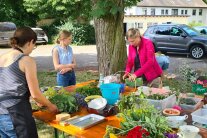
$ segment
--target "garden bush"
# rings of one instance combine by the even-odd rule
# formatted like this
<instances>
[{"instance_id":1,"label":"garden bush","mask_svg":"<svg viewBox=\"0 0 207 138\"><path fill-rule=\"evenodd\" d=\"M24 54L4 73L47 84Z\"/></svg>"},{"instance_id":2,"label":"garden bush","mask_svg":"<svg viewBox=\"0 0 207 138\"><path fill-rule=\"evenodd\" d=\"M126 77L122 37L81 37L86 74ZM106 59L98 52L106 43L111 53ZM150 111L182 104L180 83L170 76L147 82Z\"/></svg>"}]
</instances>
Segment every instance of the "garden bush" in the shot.
<instances>
[{"instance_id":1,"label":"garden bush","mask_svg":"<svg viewBox=\"0 0 207 138\"><path fill-rule=\"evenodd\" d=\"M60 21L57 21L53 23L50 25L42 26L40 27L44 30L48 37L49 42L47 43L51 44L55 42L55 37L56 37L58 33L58 29L55 27L58 25L60 25Z\"/></svg>"},{"instance_id":2,"label":"garden bush","mask_svg":"<svg viewBox=\"0 0 207 138\"><path fill-rule=\"evenodd\" d=\"M72 43L76 45L80 45L95 44L95 31L93 26L89 24L85 24L73 23L69 20L65 22L62 22L62 25L57 27L59 31L60 30L68 30L72 32L73 37L73 41Z\"/></svg>"}]
</instances>

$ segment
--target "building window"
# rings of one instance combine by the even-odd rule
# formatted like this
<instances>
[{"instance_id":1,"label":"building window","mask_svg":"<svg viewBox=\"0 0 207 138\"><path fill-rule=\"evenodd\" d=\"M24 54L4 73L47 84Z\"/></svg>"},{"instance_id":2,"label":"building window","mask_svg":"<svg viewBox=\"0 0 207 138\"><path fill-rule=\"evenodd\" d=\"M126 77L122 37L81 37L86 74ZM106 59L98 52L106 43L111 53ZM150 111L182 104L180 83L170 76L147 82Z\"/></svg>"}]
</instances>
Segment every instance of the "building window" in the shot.
<instances>
[{"instance_id":1,"label":"building window","mask_svg":"<svg viewBox=\"0 0 207 138\"><path fill-rule=\"evenodd\" d=\"M155 9L153 9L155 8L151 9L151 15L155 15Z\"/></svg>"},{"instance_id":2,"label":"building window","mask_svg":"<svg viewBox=\"0 0 207 138\"><path fill-rule=\"evenodd\" d=\"M172 15L178 15L178 9L172 9Z\"/></svg>"},{"instance_id":3,"label":"building window","mask_svg":"<svg viewBox=\"0 0 207 138\"><path fill-rule=\"evenodd\" d=\"M194 15L195 17L196 13L196 9L193 9L192 11L192 15Z\"/></svg>"},{"instance_id":4,"label":"building window","mask_svg":"<svg viewBox=\"0 0 207 138\"><path fill-rule=\"evenodd\" d=\"M199 9L199 15L202 16L202 9Z\"/></svg>"},{"instance_id":5,"label":"building window","mask_svg":"<svg viewBox=\"0 0 207 138\"><path fill-rule=\"evenodd\" d=\"M134 28L137 28L142 29L143 27L143 23L135 22L134 24Z\"/></svg>"},{"instance_id":6,"label":"building window","mask_svg":"<svg viewBox=\"0 0 207 138\"><path fill-rule=\"evenodd\" d=\"M148 22L147 25L147 27L154 25L157 25L159 23L155 22Z\"/></svg>"},{"instance_id":7,"label":"building window","mask_svg":"<svg viewBox=\"0 0 207 138\"><path fill-rule=\"evenodd\" d=\"M166 8L165 13L165 15L168 15L168 10Z\"/></svg>"},{"instance_id":8,"label":"building window","mask_svg":"<svg viewBox=\"0 0 207 138\"><path fill-rule=\"evenodd\" d=\"M185 10L185 15L187 15L187 10Z\"/></svg>"},{"instance_id":9,"label":"building window","mask_svg":"<svg viewBox=\"0 0 207 138\"><path fill-rule=\"evenodd\" d=\"M184 13L184 10L181 10L181 15L185 14Z\"/></svg>"},{"instance_id":10,"label":"building window","mask_svg":"<svg viewBox=\"0 0 207 138\"><path fill-rule=\"evenodd\" d=\"M164 9L161 10L161 15L164 15Z\"/></svg>"},{"instance_id":11,"label":"building window","mask_svg":"<svg viewBox=\"0 0 207 138\"><path fill-rule=\"evenodd\" d=\"M147 8L143 8L142 10L142 14L145 15L147 15Z\"/></svg>"}]
</instances>

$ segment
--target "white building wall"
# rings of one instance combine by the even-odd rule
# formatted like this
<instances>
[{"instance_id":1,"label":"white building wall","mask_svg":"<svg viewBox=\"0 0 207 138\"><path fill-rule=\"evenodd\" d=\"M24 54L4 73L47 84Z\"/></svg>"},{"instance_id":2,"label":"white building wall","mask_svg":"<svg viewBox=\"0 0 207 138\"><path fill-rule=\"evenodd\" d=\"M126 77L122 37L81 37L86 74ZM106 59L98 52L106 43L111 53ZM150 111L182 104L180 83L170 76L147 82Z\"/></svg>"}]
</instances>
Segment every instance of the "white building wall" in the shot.
<instances>
[{"instance_id":1,"label":"white building wall","mask_svg":"<svg viewBox=\"0 0 207 138\"><path fill-rule=\"evenodd\" d=\"M203 15L199 15L199 9L200 9L202 8L183 8L185 7L181 8L175 7L175 8L159 7L140 7L134 6L125 10L126 12L125 16L126 15L144 15L143 9L147 9L147 15L151 15L151 9L155 8L155 15L162 15L161 12L163 8L164 10L164 15L166 15L166 10L168 10L168 15L172 15L172 9L178 9L178 15L186 15L185 12L186 9L187 11L187 15L189 15L188 19L188 23L192 22L193 21L197 22L201 22L205 24L207 24L207 9L205 8L202 9L202 14ZM196 15L192 15L193 9L196 9ZM184 14L181 14L181 11L184 10Z\"/></svg>"}]
</instances>

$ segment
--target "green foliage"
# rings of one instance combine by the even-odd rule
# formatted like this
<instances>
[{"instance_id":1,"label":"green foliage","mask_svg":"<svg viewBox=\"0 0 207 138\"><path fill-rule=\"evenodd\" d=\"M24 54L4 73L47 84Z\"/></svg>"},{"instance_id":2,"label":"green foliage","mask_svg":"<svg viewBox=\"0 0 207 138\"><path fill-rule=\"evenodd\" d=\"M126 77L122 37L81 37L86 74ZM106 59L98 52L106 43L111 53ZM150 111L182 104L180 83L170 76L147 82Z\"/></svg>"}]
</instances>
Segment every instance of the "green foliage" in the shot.
<instances>
[{"instance_id":1,"label":"green foliage","mask_svg":"<svg viewBox=\"0 0 207 138\"><path fill-rule=\"evenodd\" d=\"M193 21L188 24L190 27L200 26L204 26L205 24L198 22Z\"/></svg>"},{"instance_id":2,"label":"green foliage","mask_svg":"<svg viewBox=\"0 0 207 138\"><path fill-rule=\"evenodd\" d=\"M55 22L50 25L42 26L41 27L45 32L47 34L49 42L47 42L51 44L55 43L55 39L58 33L59 33L57 28L55 27L58 26L62 23L58 20L55 21Z\"/></svg>"},{"instance_id":3,"label":"green foliage","mask_svg":"<svg viewBox=\"0 0 207 138\"><path fill-rule=\"evenodd\" d=\"M123 95L121 99L118 103L118 107L120 112L125 112L123 111L129 110L135 108L137 102L137 98L132 92L132 94L124 96Z\"/></svg>"},{"instance_id":4,"label":"green foliage","mask_svg":"<svg viewBox=\"0 0 207 138\"><path fill-rule=\"evenodd\" d=\"M49 18L57 18L66 19L69 17L72 19L83 18L89 21L91 17L101 17L109 15L115 15L120 12L120 13L124 13L124 8L125 7L136 5L140 0L105 0L107 1L101 0L95 0L97 1L91 0L83 0L85 1L77 0L22 0L24 1L24 5L28 12L30 12L34 13L38 15L40 19ZM123 4L124 6L120 6ZM92 5L94 5L93 7L92 9Z\"/></svg>"},{"instance_id":5,"label":"green foliage","mask_svg":"<svg viewBox=\"0 0 207 138\"><path fill-rule=\"evenodd\" d=\"M203 0L203 3L204 1L207 5L207 0Z\"/></svg>"},{"instance_id":6,"label":"green foliage","mask_svg":"<svg viewBox=\"0 0 207 138\"><path fill-rule=\"evenodd\" d=\"M96 87L86 86L84 86L76 88L75 92L76 90L76 93L79 93L87 97L87 96L94 95L101 95L101 93L100 89Z\"/></svg>"},{"instance_id":7,"label":"green foliage","mask_svg":"<svg viewBox=\"0 0 207 138\"><path fill-rule=\"evenodd\" d=\"M157 111L154 107L147 102L142 100L141 100L139 101L138 102L136 108L132 108L128 110L125 110L118 115L122 121L121 122L121 128L116 128L111 126L107 126L106 133L105 137L106 136L110 133L114 133L114 134L119 136L121 135L125 135L132 129L137 126L141 126L147 130L150 134L149 138L165 138L164 133L168 132L171 130L168 125L167 121L165 117L161 115L161 113Z\"/></svg>"},{"instance_id":8,"label":"green foliage","mask_svg":"<svg viewBox=\"0 0 207 138\"><path fill-rule=\"evenodd\" d=\"M85 1L77 0L24 0L24 6L26 7L27 11L29 11L38 15L40 19L48 18L52 18L66 19L69 17L76 19L79 17L89 17L89 10L87 9L91 9L91 5L92 5L90 0L83 0Z\"/></svg>"},{"instance_id":9,"label":"green foliage","mask_svg":"<svg viewBox=\"0 0 207 138\"><path fill-rule=\"evenodd\" d=\"M95 31L93 26L89 24L83 24L75 23L71 23L73 22L69 20L65 22L62 22L62 25L58 27L56 27L60 30L70 30L72 33L73 38L73 42L71 43L78 45L84 45L91 44L95 44Z\"/></svg>"},{"instance_id":10,"label":"green foliage","mask_svg":"<svg viewBox=\"0 0 207 138\"><path fill-rule=\"evenodd\" d=\"M79 110L78 109L78 108L76 100L73 96L64 94L57 94L50 99L50 100L53 104L57 105L58 108L60 112L63 112L74 113Z\"/></svg>"},{"instance_id":11,"label":"green foliage","mask_svg":"<svg viewBox=\"0 0 207 138\"><path fill-rule=\"evenodd\" d=\"M179 73L181 76L183 78L181 79L190 83L193 83L197 80L198 76L197 72L193 69L186 63L182 63L184 64L180 66L179 69Z\"/></svg>"},{"instance_id":12,"label":"green foliage","mask_svg":"<svg viewBox=\"0 0 207 138\"><path fill-rule=\"evenodd\" d=\"M0 20L1 22L6 21L13 22L18 26L16 27L23 26L36 26L36 20L38 17L34 14L26 11L26 10L23 5L23 0L0 0Z\"/></svg>"}]
</instances>

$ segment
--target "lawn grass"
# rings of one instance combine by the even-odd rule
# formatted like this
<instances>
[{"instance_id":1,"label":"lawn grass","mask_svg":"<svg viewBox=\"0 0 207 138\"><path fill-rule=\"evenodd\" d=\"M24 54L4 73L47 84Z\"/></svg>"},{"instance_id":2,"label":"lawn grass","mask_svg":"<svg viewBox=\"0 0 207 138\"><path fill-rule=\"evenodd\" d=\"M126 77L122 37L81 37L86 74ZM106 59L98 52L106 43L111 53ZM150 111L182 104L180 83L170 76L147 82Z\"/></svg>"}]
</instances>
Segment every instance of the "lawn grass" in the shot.
<instances>
[{"instance_id":1,"label":"lawn grass","mask_svg":"<svg viewBox=\"0 0 207 138\"><path fill-rule=\"evenodd\" d=\"M37 75L38 75L38 79L40 87L51 86L56 86L56 72L38 72ZM36 124L38 131L39 138L54 138L54 129L48 125L47 125L41 121L37 120L36 119ZM96 71L77 71L76 74L76 82L79 83L91 80L98 79L99 75L100 74ZM73 136L70 136L66 134L64 134L66 138L67 137L73 138ZM62 135L59 137L63 137Z\"/></svg>"},{"instance_id":2,"label":"lawn grass","mask_svg":"<svg viewBox=\"0 0 207 138\"><path fill-rule=\"evenodd\" d=\"M37 73L38 77L39 85L40 87L51 86L55 86L57 85L56 80L56 72L52 71L50 72L39 72ZM91 80L98 79L99 77L99 73L96 71L88 70L90 71L78 71L74 72L76 73L76 83L79 83Z\"/></svg>"}]
</instances>

